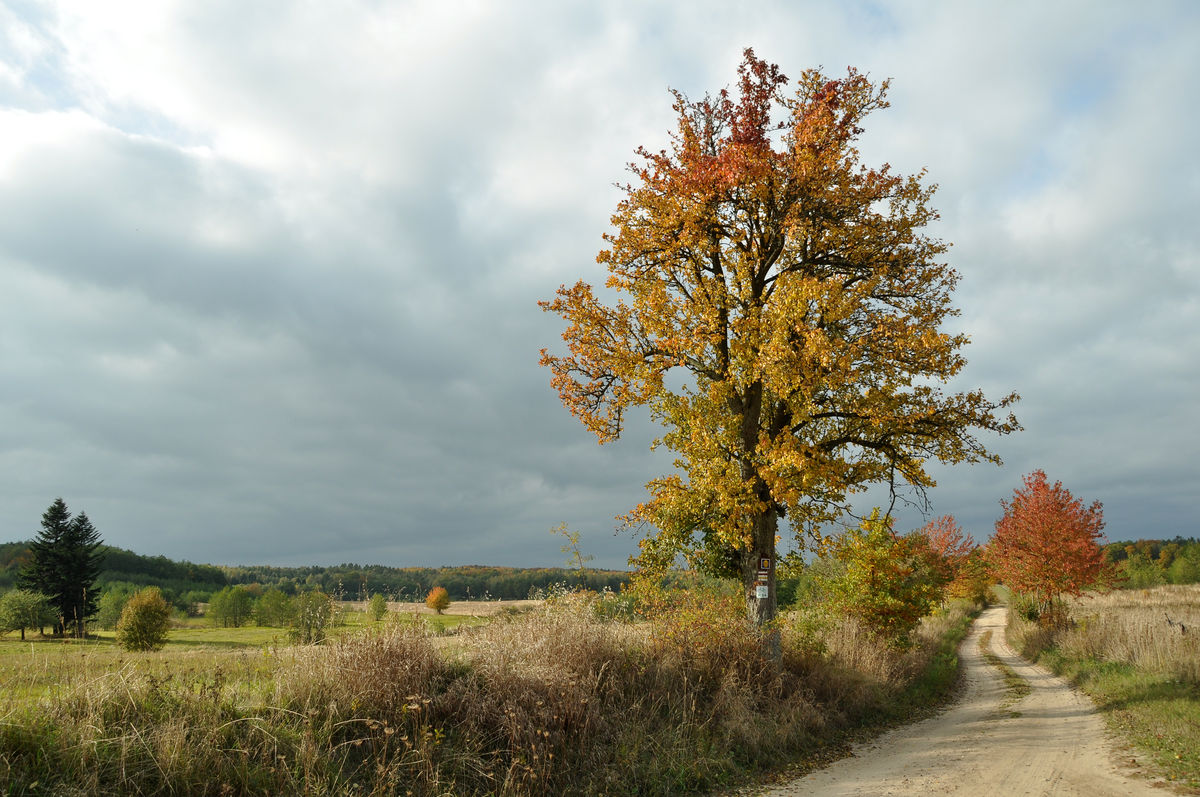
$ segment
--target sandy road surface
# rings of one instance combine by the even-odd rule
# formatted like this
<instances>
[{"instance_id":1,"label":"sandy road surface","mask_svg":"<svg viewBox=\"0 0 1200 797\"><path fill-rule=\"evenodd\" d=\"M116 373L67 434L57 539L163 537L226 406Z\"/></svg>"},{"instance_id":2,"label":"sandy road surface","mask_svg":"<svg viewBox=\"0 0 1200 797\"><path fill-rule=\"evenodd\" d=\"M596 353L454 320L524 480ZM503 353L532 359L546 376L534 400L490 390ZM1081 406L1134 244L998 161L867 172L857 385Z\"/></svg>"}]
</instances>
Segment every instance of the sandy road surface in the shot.
<instances>
[{"instance_id":1,"label":"sandy road surface","mask_svg":"<svg viewBox=\"0 0 1200 797\"><path fill-rule=\"evenodd\" d=\"M855 750L853 755L800 779L756 794L772 797L792 797L798 795L987 795L994 797L1013 795L1159 795L1170 793L1117 769L1104 726L1089 700L1046 671L1022 660L1004 642L1004 608L992 608L982 613L960 651L967 682L959 702L939 716L895 730ZM1002 677L979 652L979 636L991 629L991 650L1031 685L1031 694L1010 703Z\"/></svg>"}]
</instances>

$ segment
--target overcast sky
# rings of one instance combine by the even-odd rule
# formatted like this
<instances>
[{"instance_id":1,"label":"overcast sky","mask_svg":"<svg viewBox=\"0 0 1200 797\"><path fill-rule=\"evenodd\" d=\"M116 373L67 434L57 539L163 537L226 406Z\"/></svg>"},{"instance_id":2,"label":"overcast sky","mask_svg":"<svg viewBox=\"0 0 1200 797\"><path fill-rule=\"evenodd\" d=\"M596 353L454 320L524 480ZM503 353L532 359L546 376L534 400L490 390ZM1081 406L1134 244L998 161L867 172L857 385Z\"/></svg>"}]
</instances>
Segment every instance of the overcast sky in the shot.
<instances>
[{"instance_id":1,"label":"overcast sky","mask_svg":"<svg viewBox=\"0 0 1200 797\"><path fill-rule=\"evenodd\" d=\"M1006 464L938 469L931 513L952 515L983 540L1023 474L1040 467L1086 501L1103 501L1109 538L1195 536L1200 474L1200 103L1200 4L1192 2L560 2L32 2L0 1L0 541L31 538L55 496L88 513L107 543L145 553L219 564L560 565L565 560L549 528L566 521L601 566L624 566L636 542L613 521L644 497L644 482L669 469L669 454L648 450L655 431L643 415L621 441L602 447L561 406L537 360L541 346L558 347L563 322L536 307L562 283L604 280L595 258L635 147L662 148L673 125L669 87L696 96L731 84L746 45L793 77L813 65L892 78L891 108L869 117L862 147L866 163L929 172L942 218L932 232L950 242L968 366L956 389L982 387L993 399L1017 389L1024 433L985 440Z\"/></svg>"}]
</instances>

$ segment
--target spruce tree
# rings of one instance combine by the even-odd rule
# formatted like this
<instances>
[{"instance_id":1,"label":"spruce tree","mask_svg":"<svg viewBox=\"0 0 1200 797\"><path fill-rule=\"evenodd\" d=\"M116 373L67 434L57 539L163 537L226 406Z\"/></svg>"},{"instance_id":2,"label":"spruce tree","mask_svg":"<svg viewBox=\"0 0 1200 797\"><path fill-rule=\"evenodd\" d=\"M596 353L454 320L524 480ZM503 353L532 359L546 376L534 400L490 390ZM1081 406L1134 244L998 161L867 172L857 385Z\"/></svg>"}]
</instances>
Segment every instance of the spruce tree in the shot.
<instances>
[{"instance_id":1,"label":"spruce tree","mask_svg":"<svg viewBox=\"0 0 1200 797\"><path fill-rule=\"evenodd\" d=\"M71 523L63 540L60 569L62 580L60 605L66 625L72 628L75 636L82 638L85 634L85 620L96 613L98 606L98 595L94 585L100 573L104 554L99 552L102 542L98 532L82 510Z\"/></svg>"},{"instance_id":2,"label":"spruce tree","mask_svg":"<svg viewBox=\"0 0 1200 797\"><path fill-rule=\"evenodd\" d=\"M78 636L84 636L86 618L96 612L98 596L94 589L104 555L98 551L102 543L98 532L83 511L73 519L63 499L58 497L43 514L41 531L30 547L31 560L19 577L20 587L46 594L56 612L55 633L64 633L68 627Z\"/></svg>"},{"instance_id":3,"label":"spruce tree","mask_svg":"<svg viewBox=\"0 0 1200 797\"><path fill-rule=\"evenodd\" d=\"M18 584L20 588L41 593L49 598L57 616L54 625L54 633L62 633L61 584L59 560L62 552L62 542L70 527L71 515L61 496L51 504L42 516L41 527L37 537L30 545L30 561L19 575Z\"/></svg>"}]
</instances>

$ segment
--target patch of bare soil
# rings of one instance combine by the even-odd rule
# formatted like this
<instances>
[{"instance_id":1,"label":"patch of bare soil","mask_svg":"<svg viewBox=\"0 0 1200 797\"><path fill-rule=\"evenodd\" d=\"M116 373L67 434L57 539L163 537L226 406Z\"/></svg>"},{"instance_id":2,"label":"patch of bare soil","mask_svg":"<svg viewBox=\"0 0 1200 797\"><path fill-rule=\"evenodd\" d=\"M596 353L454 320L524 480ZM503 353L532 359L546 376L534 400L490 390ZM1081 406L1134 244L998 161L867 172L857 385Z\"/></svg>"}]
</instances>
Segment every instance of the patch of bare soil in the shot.
<instances>
[{"instance_id":1,"label":"patch of bare soil","mask_svg":"<svg viewBox=\"0 0 1200 797\"><path fill-rule=\"evenodd\" d=\"M795 781L755 793L768 797L795 797L801 795L919 795L942 794L981 795L1077 795L1093 797L1164 794L1163 784L1149 781L1132 768L1118 763L1131 760L1110 736L1091 702L1061 679L1019 657L1004 641L1005 608L995 607L981 614L959 651L966 681L961 697L952 707L938 716L890 732L855 749L851 756ZM986 661L979 649L980 636L990 631L990 639L984 641L989 651L1031 687L1027 696L1017 697L1007 689L1000 672Z\"/></svg>"}]
</instances>

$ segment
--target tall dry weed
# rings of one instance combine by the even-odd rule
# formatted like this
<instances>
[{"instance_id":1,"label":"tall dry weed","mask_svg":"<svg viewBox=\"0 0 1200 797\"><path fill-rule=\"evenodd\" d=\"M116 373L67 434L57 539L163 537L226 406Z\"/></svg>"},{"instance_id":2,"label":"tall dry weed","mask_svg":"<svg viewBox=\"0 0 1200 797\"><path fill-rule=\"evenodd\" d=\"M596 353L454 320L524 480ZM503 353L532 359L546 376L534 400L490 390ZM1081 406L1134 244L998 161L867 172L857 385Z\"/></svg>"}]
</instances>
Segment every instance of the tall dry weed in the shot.
<instances>
[{"instance_id":1,"label":"tall dry weed","mask_svg":"<svg viewBox=\"0 0 1200 797\"><path fill-rule=\"evenodd\" d=\"M1009 640L1025 657L1035 659L1043 651L1053 646L1069 658L1126 663L1148 673L1161 674L1193 684L1200 684L1200 585L1167 585L1151 589L1117 590L1104 594L1090 594L1065 601L1064 606L1068 619L1054 626L1032 622L1015 612L1009 612Z\"/></svg>"},{"instance_id":2,"label":"tall dry weed","mask_svg":"<svg viewBox=\"0 0 1200 797\"><path fill-rule=\"evenodd\" d=\"M1056 636L1056 644L1065 655L1128 663L1144 671L1167 675L1179 680L1200 685L1200 585L1177 585L1138 590L1120 590L1086 599L1075 599L1069 604L1074 626Z\"/></svg>"},{"instance_id":3,"label":"tall dry weed","mask_svg":"<svg viewBox=\"0 0 1200 797\"><path fill-rule=\"evenodd\" d=\"M438 644L419 625L395 623L346 636L327 646L287 648L227 659L229 667L167 666L168 659L140 659L73 675L73 681L22 717L9 716L0 727L0 773L21 790L36 780L46 789L94 794L323 794L508 795L675 794L713 789L746 769L773 765L882 710L902 689L919 655L880 648L860 629L835 623L783 626L783 665L766 660L758 635L742 620L740 604L719 595L689 595L649 621L633 623L598 620L594 597L562 594L544 609L502 619L458 637L452 650Z\"/></svg>"}]
</instances>

